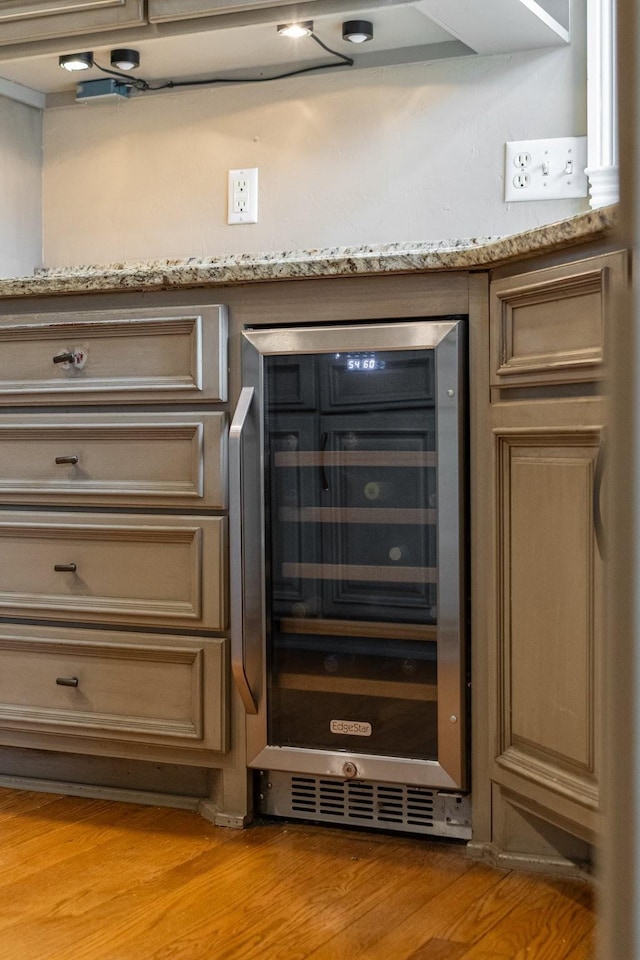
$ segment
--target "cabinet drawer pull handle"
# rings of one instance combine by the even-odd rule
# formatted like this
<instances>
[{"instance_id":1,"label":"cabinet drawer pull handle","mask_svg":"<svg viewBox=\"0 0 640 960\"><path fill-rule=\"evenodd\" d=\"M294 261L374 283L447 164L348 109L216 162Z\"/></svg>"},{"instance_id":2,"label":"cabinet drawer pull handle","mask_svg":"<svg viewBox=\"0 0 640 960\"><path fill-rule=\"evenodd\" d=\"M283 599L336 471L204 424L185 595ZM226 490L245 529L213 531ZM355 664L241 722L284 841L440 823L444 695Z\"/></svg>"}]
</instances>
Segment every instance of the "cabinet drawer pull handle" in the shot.
<instances>
[{"instance_id":1,"label":"cabinet drawer pull handle","mask_svg":"<svg viewBox=\"0 0 640 960\"><path fill-rule=\"evenodd\" d=\"M68 362L72 363L75 362L75 354L72 352L68 352L66 353L60 354L53 357L53 363L58 364Z\"/></svg>"},{"instance_id":2,"label":"cabinet drawer pull handle","mask_svg":"<svg viewBox=\"0 0 640 960\"><path fill-rule=\"evenodd\" d=\"M56 677L56 685L67 687L78 687L79 683L79 679L76 677Z\"/></svg>"},{"instance_id":3,"label":"cabinet drawer pull handle","mask_svg":"<svg viewBox=\"0 0 640 960\"><path fill-rule=\"evenodd\" d=\"M78 463L78 456L72 455L70 456L61 456L55 458L55 464L70 464L74 465Z\"/></svg>"},{"instance_id":4,"label":"cabinet drawer pull handle","mask_svg":"<svg viewBox=\"0 0 640 960\"><path fill-rule=\"evenodd\" d=\"M76 573L76 563L69 563L67 564L54 564L54 571L59 572L67 572Z\"/></svg>"}]
</instances>

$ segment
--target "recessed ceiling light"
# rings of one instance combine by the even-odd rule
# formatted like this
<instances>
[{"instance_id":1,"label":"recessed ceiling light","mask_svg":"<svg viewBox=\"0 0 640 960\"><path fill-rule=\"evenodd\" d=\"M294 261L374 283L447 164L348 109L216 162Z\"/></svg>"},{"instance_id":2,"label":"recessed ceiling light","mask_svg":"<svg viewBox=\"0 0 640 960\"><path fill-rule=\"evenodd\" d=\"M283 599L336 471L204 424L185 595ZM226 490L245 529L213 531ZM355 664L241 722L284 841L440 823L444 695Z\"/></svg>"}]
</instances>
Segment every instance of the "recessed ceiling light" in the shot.
<instances>
[{"instance_id":1,"label":"recessed ceiling light","mask_svg":"<svg viewBox=\"0 0 640 960\"><path fill-rule=\"evenodd\" d=\"M89 69L93 66L93 52L84 52L59 56L59 66L71 72Z\"/></svg>"},{"instance_id":2,"label":"recessed ceiling light","mask_svg":"<svg viewBox=\"0 0 640 960\"><path fill-rule=\"evenodd\" d=\"M279 35L291 38L303 38L311 35L313 31L313 21L304 21L277 25L277 31Z\"/></svg>"},{"instance_id":3,"label":"recessed ceiling light","mask_svg":"<svg viewBox=\"0 0 640 960\"><path fill-rule=\"evenodd\" d=\"M111 65L116 68L125 71L136 69L140 64L140 55L138 51L130 49L123 49L119 48L111 51L110 58Z\"/></svg>"},{"instance_id":4,"label":"recessed ceiling light","mask_svg":"<svg viewBox=\"0 0 640 960\"><path fill-rule=\"evenodd\" d=\"M373 25L370 21L362 20L352 20L343 23L342 35L344 40L349 42L359 44L373 39Z\"/></svg>"}]
</instances>

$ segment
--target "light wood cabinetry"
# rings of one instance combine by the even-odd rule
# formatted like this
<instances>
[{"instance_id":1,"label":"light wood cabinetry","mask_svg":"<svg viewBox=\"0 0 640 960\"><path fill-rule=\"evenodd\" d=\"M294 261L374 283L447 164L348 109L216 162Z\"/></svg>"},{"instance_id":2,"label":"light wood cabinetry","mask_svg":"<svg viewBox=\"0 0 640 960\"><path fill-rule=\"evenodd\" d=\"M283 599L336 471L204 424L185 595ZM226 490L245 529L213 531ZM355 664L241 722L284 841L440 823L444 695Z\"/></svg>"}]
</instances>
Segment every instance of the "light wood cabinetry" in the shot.
<instances>
[{"instance_id":1,"label":"light wood cabinetry","mask_svg":"<svg viewBox=\"0 0 640 960\"><path fill-rule=\"evenodd\" d=\"M519 425L506 426L517 418L507 412L502 426L494 428L495 451L497 583L496 742L493 780L516 793L524 805L528 800L591 838L597 834L601 769L599 689L602 672L602 560L598 548L593 510L596 469L605 410L601 401L542 402L535 410L518 410Z\"/></svg>"},{"instance_id":2,"label":"light wood cabinetry","mask_svg":"<svg viewBox=\"0 0 640 960\"><path fill-rule=\"evenodd\" d=\"M217 306L147 306L161 297L127 297L126 302L145 302L143 309L84 309L79 298L64 312L50 299L40 312L0 314L0 752L62 754L84 763L153 760L218 776L215 805L242 822L248 809L243 710L229 695L227 579L227 370L225 310ZM601 501L607 404L601 388L607 365L605 329L615 323L609 294L626 278L626 256L621 252L570 257L564 254L486 272L282 282L224 289L237 325L336 321L423 316L426 302L435 313L467 313L470 321L469 354L472 631L472 793L476 855L530 862L587 858L602 817L601 680L605 655ZM289 507L283 518L301 528L319 526L322 518ZM287 680L293 690L309 686L303 663ZM287 447L277 454L284 474L293 452ZM287 436L302 428L293 408ZM428 698L428 683L415 684L415 697ZM381 520L371 507L362 522ZM331 633L333 621L322 621L317 629ZM293 618L282 629L298 630Z\"/></svg>"},{"instance_id":3,"label":"light wood cabinetry","mask_svg":"<svg viewBox=\"0 0 640 960\"><path fill-rule=\"evenodd\" d=\"M136 26L145 22L145 5L143 0L0 0L0 45L27 43L49 38L71 36L103 30Z\"/></svg>"},{"instance_id":4,"label":"light wood cabinetry","mask_svg":"<svg viewBox=\"0 0 640 960\"><path fill-rule=\"evenodd\" d=\"M226 354L224 348L224 323L218 308L157 311L143 308L135 311L96 311L89 315L35 315L5 319L0 326L0 403L7 405L82 402L90 403L197 402L226 400Z\"/></svg>"},{"instance_id":5,"label":"light wood cabinetry","mask_svg":"<svg viewBox=\"0 0 640 960\"><path fill-rule=\"evenodd\" d=\"M280 6L279 0L149 0L149 18L150 22L172 21L251 9Z\"/></svg>"},{"instance_id":6,"label":"light wood cabinetry","mask_svg":"<svg viewBox=\"0 0 640 960\"><path fill-rule=\"evenodd\" d=\"M5 502L60 503L83 503L130 506L166 506L201 509L226 509L226 430L224 413L207 412L121 414L123 413L33 414L3 415L0 419L0 499Z\"/></svg>"},{"instance_id":7,"label":"light wood cabinetry","mask_svg":"<svg viewBox=\"0 0 640 960\"><path fill-rule=\"evenodd\" d=\"M491 283L490 304L491 367L490 440L492 448L492 484L484 502L494 516L493 569L495 573L492 658L489 695L493 713L491 778L513 805L591 842L598 835L601 775L601 696L603 633L600 492L602 444L607 408L594 383L603 377L605 365L604 326L611 321L608 291L625 276L625 255L616 253L503 278Z\"/></svg>"},{"instance_id":8,"label":"light wood cabinetry","mask_svg":"<svg viewBox=\"0 0 640 960\"><path fill-rule=\"evenodd\" d=\"M226 312L220 305L152 310L98 310L0 316L0 744L20 742L43 749L106 750L116 756L149 756L150 744L160 759L166 749L180 762L214 765L228 743L226 658L228 641L226 411L219 406L226 397Z\"/></svg>"},{"instance_id":9,"label":"light wood cabinetry","mask_svg":"<svg viewBox=\"0 0 640 960\"><path fill-rule=\"evenodd\" d=\"M103 622L145 623L222 631L226 626L226 518L125 515L29 513L0 513L0 611L13 616L35 614L56 620L74 618Z\"/></svg>"},{"instance_id":10,"label":"light wood cabinetry","mask_svg":"<svg viewBox=\"0 0 640 960\"><path fill-rule=\"evenodd\" d=\"M11 624L0 627L0 723L3 729L85 737L90 732L106 741L125 739L132 743L151 743L219 751L226 748L225 729L220 712L207 707L224 699L226 682L226 648L224 639L121 633L77 629L73 631Z\"/></svg>"},{"instance_id":11,"label":"light wood cabinetry","mask_svg":"<svg viewBox=\"0 0 640 960\"><path fill-rule=\"evenodd\" d=\"M565 264L493 282L491 286L491 386L500 389L529 385L562 384L600 380L604 375L605 310L608 290L622 282L624 267L622 255L609 254L588 260L580 271L572 264Z\"/></svg>"}]
</instances>

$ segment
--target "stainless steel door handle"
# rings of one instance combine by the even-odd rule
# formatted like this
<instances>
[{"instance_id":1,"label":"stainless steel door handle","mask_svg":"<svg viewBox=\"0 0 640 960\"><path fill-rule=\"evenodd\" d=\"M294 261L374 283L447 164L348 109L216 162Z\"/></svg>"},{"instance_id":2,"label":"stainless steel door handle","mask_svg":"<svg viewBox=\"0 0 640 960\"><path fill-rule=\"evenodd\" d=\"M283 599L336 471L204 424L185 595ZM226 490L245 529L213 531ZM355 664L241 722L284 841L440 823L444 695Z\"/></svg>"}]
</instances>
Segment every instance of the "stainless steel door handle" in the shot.
<instances>
[{"instance_id":1,"label":"stainless steel door handle","mask_svg":"<svg viewBox=\"0 0 640 960\"><path fill-rule=\"evenodd\" d=\"M229 492L230 570L231 657L233 678L247 713L255 715L258 710L245 670L245 613L244 590L244 560L243 487L243 432L254 396L254 387L243 387L241 392L229 431Z\"/></svg>"}]
</instances>

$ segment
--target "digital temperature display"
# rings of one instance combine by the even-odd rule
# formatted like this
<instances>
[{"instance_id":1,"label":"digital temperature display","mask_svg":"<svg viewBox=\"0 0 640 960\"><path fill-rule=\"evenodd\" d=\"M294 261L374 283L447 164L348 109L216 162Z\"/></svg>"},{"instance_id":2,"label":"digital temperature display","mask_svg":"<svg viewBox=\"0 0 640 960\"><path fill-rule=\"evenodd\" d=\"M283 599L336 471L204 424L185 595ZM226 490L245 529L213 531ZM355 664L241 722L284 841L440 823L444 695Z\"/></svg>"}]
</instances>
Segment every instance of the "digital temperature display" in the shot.
<instances>
[{"instance_id":1,"label":"digital temperature display","mask_svg":"<svg viewBox=\"0 0 640 960\"><path fill-rule=\"evenodd\" d=\"M384 369L386 361L378 359L375 353L358 353L356 354L347 354L345 358L345 369L348 371L372 371Z\"/></svg>"}]
</instances>

